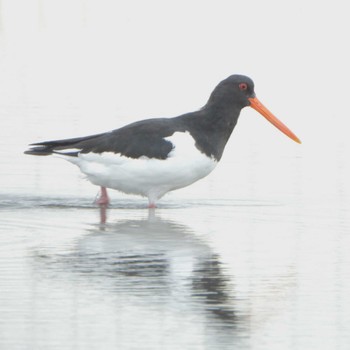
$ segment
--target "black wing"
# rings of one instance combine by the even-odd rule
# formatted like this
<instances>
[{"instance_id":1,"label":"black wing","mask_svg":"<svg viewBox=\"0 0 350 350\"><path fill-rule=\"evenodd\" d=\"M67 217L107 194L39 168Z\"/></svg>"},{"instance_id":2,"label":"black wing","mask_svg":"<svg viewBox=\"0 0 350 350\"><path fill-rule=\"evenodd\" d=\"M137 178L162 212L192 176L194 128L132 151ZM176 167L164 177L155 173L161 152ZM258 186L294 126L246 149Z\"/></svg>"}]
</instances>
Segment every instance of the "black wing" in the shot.
<instances>
[{"instance_id":1,"label":"black wing","mask_svg":"<svg viewBox=\"0 0 350 350\"><path fill-rule=\"evenodd\" d=\"M49 141L32 144L30 149L25 152L25 154L38 155L63 154L74 157L78 156L79 153L97 153L110 152L117 153L132 158L138 158L142 156L146 156L150 158L165 159L173 148L173 144L169 141L163 139L170 136L177 131L184 131L184 126L180 123L176 122L177 118L158 118L145 120L133 123L119 129L114 130L110 132L83 137L61 140Z\"/></svg>"}]
</instances>

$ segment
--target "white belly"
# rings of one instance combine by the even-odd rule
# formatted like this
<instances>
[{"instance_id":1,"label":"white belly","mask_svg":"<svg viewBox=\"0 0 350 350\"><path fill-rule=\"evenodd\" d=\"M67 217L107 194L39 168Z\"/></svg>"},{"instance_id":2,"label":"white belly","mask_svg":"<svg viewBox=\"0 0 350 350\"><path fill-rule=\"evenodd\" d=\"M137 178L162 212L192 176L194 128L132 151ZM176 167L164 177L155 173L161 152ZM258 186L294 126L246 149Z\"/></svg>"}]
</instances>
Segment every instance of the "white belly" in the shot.
<instances>
[{"instance_id":1,"label":"white belly","mask_svg":"<svg viewBox=\"0 0 350 350\"><path fill-rule=\"evenodd\" d=\"M81 170L93 184L118 190L126 193L130 193L148 197L150 201L154 201L162 197L167 192L187 186L208 175L215 167L217 162L214 158L210 158L198 150L195 146L195 142L191 135L187 133L178 132L170 137L165 138L173 143L174 147L167 159L163 160L145 157L134 159L110 152L100 154L96 153L80 154L77 158L65 157L64 158L79 166Z\"/></svg>"}]
</instances>

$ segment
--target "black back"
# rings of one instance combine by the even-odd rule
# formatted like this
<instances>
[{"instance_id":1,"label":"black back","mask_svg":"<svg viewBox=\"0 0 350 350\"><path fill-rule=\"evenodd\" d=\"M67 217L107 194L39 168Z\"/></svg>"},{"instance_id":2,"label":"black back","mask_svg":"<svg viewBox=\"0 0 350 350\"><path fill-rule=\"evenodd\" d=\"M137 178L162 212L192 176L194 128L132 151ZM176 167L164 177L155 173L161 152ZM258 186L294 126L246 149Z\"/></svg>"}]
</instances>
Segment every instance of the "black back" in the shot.
<instances>
[{"instance_id":1,"label":"black back","mask_svg":"<svg viewBox=\"0 0 350 350\"><path fill-rule=\"evenodd\" d=\"M87 153L92 152L97 153L110 152L117 153L132 158L137 158L144 156L151 158L166 159L174 146L170 141L164 139L178 132L187 132L194 138L197 148L203 153L210 157L220 160L225 146L237 122L241 109L249 104L248 97L254 96L254 84L247 76L233 75L223 81L214 89L207 103L201 110L172 118L166 118L148 119L136 122L110 132L85 137L36 143L25 153L35 155L46 155L57 153L75 157L80 153ZM238 87L244 82L248 88L243 91Z\"/></svg>"}]
</instances>

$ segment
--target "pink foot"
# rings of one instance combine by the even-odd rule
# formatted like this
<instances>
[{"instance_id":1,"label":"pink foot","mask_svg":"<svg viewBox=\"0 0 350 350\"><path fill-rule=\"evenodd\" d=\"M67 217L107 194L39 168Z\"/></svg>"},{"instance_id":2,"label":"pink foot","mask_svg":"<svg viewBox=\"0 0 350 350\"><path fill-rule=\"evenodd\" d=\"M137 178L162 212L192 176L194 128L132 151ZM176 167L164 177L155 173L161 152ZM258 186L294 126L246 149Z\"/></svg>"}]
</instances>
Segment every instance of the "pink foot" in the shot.
<instances>
[{"instance_id":1,"label":"pink foot","mask_svg":"<svg viewBox=\"0 0 350 350\"><path fill-rule=\"evenodd\" d=\"M151 209L155 209L156 208L156 204L152 202L153 203L149 203L148 208Z\"/></svg>"},{"instance_id":2,"label":"pink foot","mask_svg":"<svg viewBox=\"0 0 350 350\"><path fill-rule=\"evenodd\" d=\"M105 187L101 187L101 192L99 198L94 202L97 204L101 206L106 206L110 203L106 188Z\"/></svg>"}]
</instances>

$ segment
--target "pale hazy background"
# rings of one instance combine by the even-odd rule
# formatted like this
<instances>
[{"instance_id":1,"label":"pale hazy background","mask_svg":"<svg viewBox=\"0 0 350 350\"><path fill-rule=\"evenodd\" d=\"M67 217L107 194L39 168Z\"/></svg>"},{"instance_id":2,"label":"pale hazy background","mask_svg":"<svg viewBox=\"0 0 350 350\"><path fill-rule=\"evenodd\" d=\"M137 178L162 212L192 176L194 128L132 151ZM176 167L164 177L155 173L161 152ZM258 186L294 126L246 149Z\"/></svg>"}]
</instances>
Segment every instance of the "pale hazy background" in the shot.
<instances>
[{"instance_id":1,"label":"pale hazy background","mask_svg":"<svg viewBox=\"0 0 350 350\"><path fill-rule=\"evenodd\" d=\"M206 1L0 0L0 348L9 349L101 349L171 349L251 349L255 350L290 349L331 349L348 350L350 346L350 234L349 94L348 89L350 53L349 46L350 21L347 1ZM155 213L146 211L147 200L113 192L107 225L99 225L99 213L93 202L98 189L83 179L78 170L67 162L51 157L25 156L23 152L31 142L80 136L108 131L139 119L154 117L169 117L201 108L219 81L234 73L246 74L254 79L258 98L304 142L300 146L280 133L252 109L244 109L219 165L212 174L198 183L165 196Z\"/></svg>"},{"instance_id":2,"label":"pale hazy background","mask_svg":"<svg viewBox=\"0 0 350 350\"><path fill-rule=\"evenodd\" d=\"M303 146L297 145L278 132L253 110L245 109L229 143L222 163L209 178L214 183L235 181L230 197L236 195L244 185L248 170L245 165L252 162L266 163L266 174L261 174L262 185L276 172L271 181L278 185L279 181L289 184L284 177L295 170L294 158L302 157L299 179L304 191L316 196L332 192L336 182L341 181L342 192L350 192L348 183L349 165L347 157L343 157L349 149L348 124L348 95L349 63L348 35L350 28L346 1L295 1L291 2L271 1L97 1L1 0L0 5L0 72L1 142L0 157L7 159L6 167L1 168L1 191L18 191L23 194L33 192L33 171L42 174L40 178L36 175L36 191L52 192L52 175L61 172L71 174L69 183L56 176L55 185L60 194L95 194L97 189L82 181L74 167L56 159L37 159L21 155L27 143L43 140L80 136L110 130L141 118L172 116L200 108L218 82L233 73L247 74L255 80L257 96L302 139ZM12 174L25 173L19 184ZM228 175L230 161L235 172ZM186 196L191 190L186 188L180 196ZM273 191L267 183L268 192Z\"/></svg>"}]
</instances>

